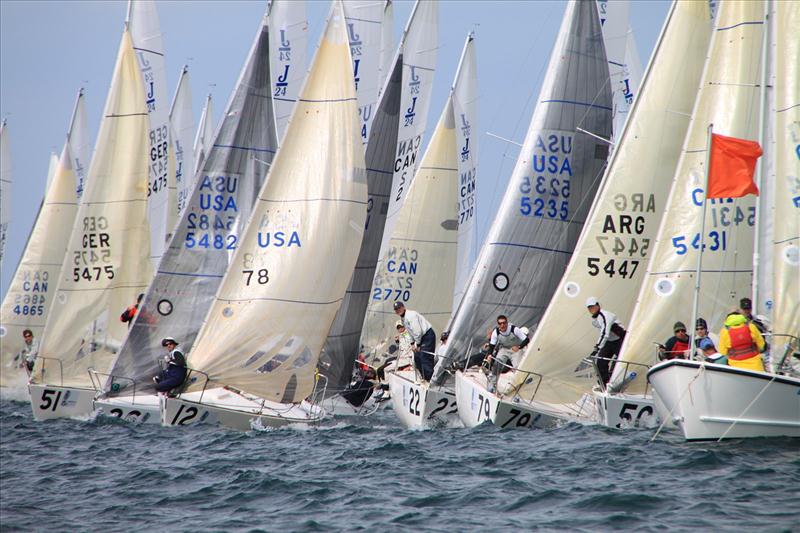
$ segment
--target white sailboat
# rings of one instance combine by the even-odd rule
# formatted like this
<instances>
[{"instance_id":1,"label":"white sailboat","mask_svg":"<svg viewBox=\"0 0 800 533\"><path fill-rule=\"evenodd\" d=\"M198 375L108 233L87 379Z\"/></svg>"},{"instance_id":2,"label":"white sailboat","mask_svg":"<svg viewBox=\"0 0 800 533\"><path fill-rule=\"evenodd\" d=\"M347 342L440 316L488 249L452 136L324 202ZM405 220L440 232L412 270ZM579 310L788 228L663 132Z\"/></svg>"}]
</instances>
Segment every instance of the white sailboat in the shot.
<instances>
[{"instance_id":1,"label":"white sailboat","mask_svg":"<svg viewBox=\"0 0 800 533\"><path fill-rule=\"evenodd\" d=\"M198 127L193 145L193 152L194 166L191 173L193 178L202 167L206 155L210 150L213 144L214 136L213 106L212 101L212 96L209 92L205 99Z\"/></svg>"},{"instance_id":2,"label":"white sailboat","mask_svg":"<svg viewBox=\"0 0 800 533\"><path fill-rule=\"evenodd\" d=\"M129 29L141 72L146 107L150 117L149 150L148 216L150 231L151 260L153 268L157 266L166 246L168 234L172 229L170 211L175 205L175 199L170 197L170 191L175 192L175 184L169 170L170 165L169 110L163 40L155 0L129 0L126 23Z\"/></svg>"},{"instance_id":3,"label":"white sailboat","mask_svg":"<svg viewBox=\"0 0 800 533\"><path fill-rule=\"evenodd\" d=\"M174 204L169 208L170 219L168 225L168 231L172 231L181 213L186 209L194 183L194 153L192 147L192 136L195 128L192 110L192 98L189 77L188 66L183 65L169 115L171 151L171 168L174 178L175 193L173 198Z\"/></svg>"},{"instance_id":4,"label":"white sailboat","mask_svg":"<svg viewBox=\"0 0 800 533\"><path fill-rule=\"evenodd\" d=\"M39 346L44 328L55 298L56 288L66 252L66 246L72 230L78 205L75 191L76 177L72 164L76 159L71 152L71 138L86 135L81 129L85 127L83 88L78 93L65 144L55 166L51 168L54 172L45 192L44 198L20 261L0 309L0 388L23 388L27 380L27 373L22 367L24 356L23 351L26 347L22 333L29 328L33 334L34 348Z\"/></svg>"},{"instance_id":5,"label":"white sailboat","mask_svg":"<svg viewBox=\"0 0 800 533\"><path fill-rule=\"evenodd\" d=\"M367 311L362 342L383 359L387 346L394 344L398 317L393 310L393 303L399 301L427 318L435 332L444 332L454 308L452 299L456 293L457 271L464 268L461 246L470 246L471 229L468 224L474 220L475 210L469 199L474 197L477 147L473 133L477 131L477 74L474 38L470 33L465 43L450 94L400 213L389 246L387 255L383 257L373 285L373 296ZM417 428L458 423L453 385L430 386L413 366L407 369L394 368L386 372L394 409L404 426ZM462 219L465 223L466 241L460 233Z\"/></svg>"},{"instance_id":6,"label":"white sailboat","mask_svg":"<svg viewBox=\"0 0 800 533\"><path fill-rule=\"evenodd\" d=\"M2 123L0 123L0 260L2 260L9 225L11 218L11 206L12 172L10 142L9 143L7 120L3 119Z\"/></svg>"},{"instance_id":7,"label":"white sailboat","mask_svg":"<svg viewBox=\"0 0 800 533\"><path fill-rule=\"evenodd\" d=\"M773 313L772 357L778 359L776 372L764 372L696 361L672 360L655 365L648 373L658 409L666 423L674 422L687 440L697 440L773 436L800 436L800 375L787 362L798 351L800 315L800 269L798 258L798 243L800 239L800 191L800 159L797 154L800 95L798 72L800 49L795 30L800 21L800 7L792 3L774 2L720 2L715 34L709 55L708 76L712 83L734 88L715 94L713 89L701 90L693 119L695 144L702 142L702 127L711 122L715 131L740 138L760 138L764 143L769 123L774 121L775 142L765 152L773 162L760 168L774 168L774 189L772 209L756 209L752 196L721 203L705 200L702 189L698 200L707 202L709 214L704 222L696 212L687 222L695 229L704 224L727 233L733 230L739 209L747 209L747 222L738 224L744 229L737 235L727 235L728 240L749 263L755 243L754 224L762 219L772 219L773 230L771 267L775 302ZM750 283L758 277L746 275L721 280L713 272L717 255L713 240L706 237L698 248L702 249L702 279L698 281L700 314L717 309L721 291L725 306L715 317L717 323L733 305L723 298L729 294L750 295ZM774 105L765 105L770 99L764 92L770 66L775 68ZM688 290L676 282L670 289L685 300ZM734 217L724 219L726 207Z\"/></svg>"},{"instance_id":8,"label":"white sailboat","mask_svg":"<svg viewBox=\"0 0 800 533\"><path fill-rule=\"evenodd\" d=\"M608 145L594 136L609 139L612 125L612 96L598 13L595 2L568 2L530 125L500 208L481 251L465 295L452 320L446 358L460 363L481 349L502 313L518 328L534 328L539 321L564 272L599 186L608 153ZM509 419L509 411L496 411L499 395L489 391L490 382L480 369L456 373L456 389L459 417L469 428L490 419L503 426ZM531 425L532 416L514 419L514 424ZM442 374L433 378L438 383L444 378Z\"/></svg>"},{"instance_id":9,"label":"white sailboat","mask_svg":"<svg viewBox=\"0 0 800 533\"><path fill-rule=\"evenodd\" d=\"M130 35L126 28L123 35L88 177L68 243L52 308L43 332L39 353L30 381L31 403L36 420L90 414L95 393L88 370L107 372L127 332L126 326L117 319L118 314L145 289L151 277L149 257L149 228L147 222L148 137L149 123L142 81Z\"/></svg>"},{"instance_id":10,"label":"white sailboat","mask_svg":"<svg viewBox=\"0 0 800 533\"><path fill-rule=\"evenodd\" d=\"M307 79L268 178L259 195L257 205L188 360L191 370L187 392L162 399L162 424L185 425L203 420L246 431L255 426L278 426L295 422L318 422L324 412L312 403L317 392L316 368L318 357L353 271L363 235L367 201L366 172L347 29L341 2L335 2Z\"/></svg>"}]
</instances>

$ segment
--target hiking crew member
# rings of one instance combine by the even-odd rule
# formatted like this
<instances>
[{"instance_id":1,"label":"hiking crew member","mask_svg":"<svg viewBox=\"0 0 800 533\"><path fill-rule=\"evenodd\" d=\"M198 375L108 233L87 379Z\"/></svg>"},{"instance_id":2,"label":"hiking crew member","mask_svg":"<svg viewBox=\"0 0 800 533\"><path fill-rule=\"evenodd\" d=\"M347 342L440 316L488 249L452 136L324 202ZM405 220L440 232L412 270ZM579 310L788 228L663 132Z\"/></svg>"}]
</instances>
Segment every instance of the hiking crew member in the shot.
<instances>
[{"instance_id":1,"label":"hiking crew member","mask_svg":"<svg viewBox=\"0 0 800 533\"><path fill-rule=\"evenodd\" d=\"M402 302L395 302L393 307L396 314L401 317L403 324L412 338L413 343L412 348L414 351L414 359L416 367L420 370L423 380L429 380L432 376L434 367L435 333L430 323L418 312L411 310L407 310Z\"/></svg>"},{"instance_id":2,"label":"hiking crew member","mask_svg":"<svg viewBox=\"0 0 800 533\"><path fill-rule=\"evenodd\" d=\"M396 326L397 334L395 338L395 342L398 348L397 351L397 358L394 368L398 370L406 367L412 364L413 358L413 340L410 334L401 320L397 320Z\"/></svg>"},{"instance_id":3,"label":"hiking crew member","mask_svg":"<svg viewBox=\"0 0 800 533\"><path fill-rule=\"evenodd\" d=\"M683 359L687 358L690 353L689 346L690 338L689 338L685 324L679 321L674 324L673 329L674 335L668 339L664 345L659 347L660 360Z\"/></svg>"},{"instance_id":4,"label":"hiking crew member","mask_svg":"<svg viewBox=\"0 0 800 533\"><path fill-rule=\"evenodd\" d=\"M185 358L183 353L177 348L178 343L173 337L167 337L162 340L162 346L167 348L169 353L166 357L167 367L158 375L152 379L156 384L156 391L166 393L173 389L182 385L186 377L187 371Z\"/></svg>"},{"instance_id":5,"label":"hiking crew member","mask_svg":"<svg viewBox=\"0 0 800 533\"><path fill-rule=\"evenodd\" d=\"M531 342L526 333L522 329L508 322L508 318L504 315L497 316L497 327L493 329L490 337L489 348L489 354L494 358L496 362L493 366L493 370L495 374L504 373L519 365L519 351Z\"/></svg>"},{"instance_id":6,"label":"hiking crew member","mask_svg":"<svg viewBox=\"0 0 800 533\"><path fill-rule=\"evenodd\" d=\"M592 318L592 325L601 331L598 340L590 357L594 357L600 377L604 384L608 383L614 368L614 360L620 351L626 332L614 313L602 309L596 297L589 297L586 302L586 306Z\"/></svg>"},{"instance_id":7,"label":"hiking crew member","mask_svg":"<svg viewBox=\"0 0 800 533\"><path fill-rule=\"evenodd\" d=\"M20 367L25 367L29 375L33 370L39 349L39 342L34 340L34 336L32 330L26 328L22 333L24 341L24 346L17 356L20 360Z\"/></svg>"},{"instance_id":8,"label":"hiking crew member","mask_svg":"<svg viewBox=\"0 0 800 533\"><path fill-rule=\"evenodd\" d=\"M720 334L719 352L728 357L728 366L763 372L765 371L760 353L765 349L766 344L758 328L744 316L738 313L731 313L726 319Z\"/></svg>"}]
</instances>

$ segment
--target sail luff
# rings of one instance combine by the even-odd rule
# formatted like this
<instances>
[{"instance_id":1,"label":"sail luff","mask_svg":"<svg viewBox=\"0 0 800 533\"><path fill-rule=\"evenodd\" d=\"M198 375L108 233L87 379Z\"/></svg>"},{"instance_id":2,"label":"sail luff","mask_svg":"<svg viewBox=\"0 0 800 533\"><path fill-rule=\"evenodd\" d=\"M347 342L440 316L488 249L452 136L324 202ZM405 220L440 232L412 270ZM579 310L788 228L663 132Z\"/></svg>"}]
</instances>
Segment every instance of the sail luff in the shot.
<instances>
[{"instance_id":1,"label":"sail luff","mask_svg":"<svg viewBox=\"0 0 800 533\"><path fill-rule=\"evenodd\" d=\"M77 197L79 200L85 186L86 175L89 167L89 150L90 144L88 136L88 127L85 106L85 89L81 88L78 93L70 122L70 127L66 137L69 144L69 151L72 157L71 168L75 175L75 189Z\"/></svg>"},{"instance_id":2,"label":"sail luff","mask_svg":"<svg viewBox=\"0 0 800 533\"><path fill-rule=\"evenodd\" d=\"M270 54L271 76L273 85L272 100L274 109L277 137L280 141L284 134L306 74L306 62L308 25L304 0L271 0L268 7L268 13L270 32Z\"/></svg>"},{"instance_id":3,"label":"sail luff","mask_svg":"<svg viewBox=\"0 0 800 533\"><path fill-rule=\"evenodd\" d=\"M381 29L380 55L378 93L378 97L381 96L385 81L390 73L392 69L394 53L394 22L393 5L392 0L385 0L383 8L383 13Z\"/></svg>"},{"instance_id":4,"label":"sail luff","mask_svg":"<svg viewBox=\"0 0 800 533\"><path fill-rule=\"evenodd\" d=\"M215 130L213 124L213 106L210 92L206 97L197 131L193 145L194 166L191 170L193 178L202 167L205 158L213 143Z\"/></svg>"},{"instance_id":5,"label":"sail luff","mask_svg":"<svg viewBox=\"0 0 800 533\"><path fill-rule=\"evenodd\" d=\"M172 148L169 155L174 158L174 174L175 194L173 199L174 203L170 209L171 219L168 227L170 232L174 229L179 216L186 207L194 182L194 154L191 146L194 129L194 119L192 111L192 98L189 77L188 66L183 66L170 111L170 137Z\"/></svg>"}]
</instances>

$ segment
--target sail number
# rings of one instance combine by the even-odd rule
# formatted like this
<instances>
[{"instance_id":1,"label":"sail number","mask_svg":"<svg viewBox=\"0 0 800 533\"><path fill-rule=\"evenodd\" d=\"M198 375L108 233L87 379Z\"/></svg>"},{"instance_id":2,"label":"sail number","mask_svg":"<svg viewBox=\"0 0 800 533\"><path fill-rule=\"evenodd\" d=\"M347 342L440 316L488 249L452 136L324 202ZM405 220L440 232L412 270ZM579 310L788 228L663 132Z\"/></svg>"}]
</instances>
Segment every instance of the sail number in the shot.
<instances>
[{"instance_id":1,"label":"sail number","mask_svg":"<svg viewBox=\"0 0 800 533\"><path fill-rule=\"evenodd\" d=\"M77 282L84 280L88 282L111 280L115 277L114 267L111 263L111 235L108 231L110 225L108 219L104 216L83 218L83 233L80 240L81 249L72 251L73 260L72 281Z\"/></svg>"},{"instance_id":2,"label":"sail number","mask_svg":"<svg viewBox=\"0 0 800 533\"><path fill-rule=\"evenodd\" d=\"M595 276L599 275L601 271L609 277L614 277L616 274L624 279L633 277L640 261L636 260L620 260L610 259L600 268L601 259L597 257L587 257L587 268L590 276Z\"/></svg>"},{"instance_id":3,"label":"sail number","mask_svg":"<svg viewBox=\"0 0 800 533\"><path fill-rule=\"evenodd\" d=\"M242 272L247 286L250 286L252 281L261 285L266 285L269 281L269 273L267 269L261 269L257 271L253 270L243 270Z\"/></svg>"},{"instance_id":4,"label":"sail number","mask_svg":"<svg viewBox=\"0 0 800 533\"><path fill-rule=\"evenodd\" d=\"M163 125L149 131L150 149L150 176L152 180L148 181L148 190L147 194L148 198L153 194L157 193L166 189L168 181L167 177L168 171L168 154L169 146L167 125Z\"/></svg>"},{"instance_id":5,"label":"sail number","mask_svg":"<svg viewBox=\"0 0 800 533\"><path fill-rule=\"evenodd\" d=\"M520 199L520 213L525 216L545 217L553 219L568 220L569 210L570 180L566 178L549 178L539 175L533 183L529 176L524 177L520 186L520 191L523 195ZM532 192L537 193L540 197L530 196Z\"/></svg>"},{"instance_id":6,"label":"sail number","mask_svg":"<svg viewBox=\"0 0 800 533\"><path fill-rule=\"evenodd\" d=\"M689 246L698 251L701 246L700 241L701 233L697 233L692 236L679 235L671 238L671 241L677 255L685 255L688 251ZM727 248L727 232L724 230L720 231L714 230L709 232L707 237L704 241L702 245L703 250L715 251L720 250L725 251ZM692 239L690 245L688 239L690 238Z\"/></svg>"}]
</instances>

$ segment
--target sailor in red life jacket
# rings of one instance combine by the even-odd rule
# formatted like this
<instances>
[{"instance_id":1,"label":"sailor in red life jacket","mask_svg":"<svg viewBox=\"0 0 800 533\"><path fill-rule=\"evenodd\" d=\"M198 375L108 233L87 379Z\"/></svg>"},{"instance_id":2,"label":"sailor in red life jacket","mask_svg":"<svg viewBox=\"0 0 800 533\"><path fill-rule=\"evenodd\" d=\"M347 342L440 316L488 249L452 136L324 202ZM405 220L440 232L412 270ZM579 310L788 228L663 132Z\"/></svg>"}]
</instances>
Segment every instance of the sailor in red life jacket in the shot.
<instances>
[{"instance_id":1,"label":"sailor in red life jacket","mask_svg":"<svg viewBox=\"0 0 800 533\"><path fill-rule=\"evenodd\" d=\"M128 307L120 316L120 320L127 323L129 328L133 325L134 320L144 296L144 293L140 293L135 304Z\"/></svg>"},{"instance_id":2,"label":"sailor in red life jacket","mask_svg":"<svg viewBox=\"0 0 800 533\"><path fill-rule=\"evenodd\" d=\"M674 336L670 337L663 346L659 346L659 356L661 360L684 359L688 357L690 353L689 344L690 341L685 324L679 321L675 323L673 328Z\"/></svg>"},{"instance_id":3,"label":"sailor in red life jacket","mask_svg":"<svg viewBox=\"0 0 800 533\"><path fill-rule=\"evenodd\" d=\"M763 337L756 326L739 312L729 314L720 333L719 352L728 357L728 366L763 372L765 371L760 353L764 351L766 344Z\"/></svg>"}]
</instances>

